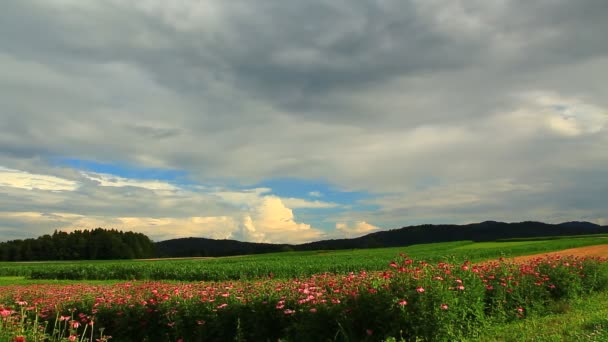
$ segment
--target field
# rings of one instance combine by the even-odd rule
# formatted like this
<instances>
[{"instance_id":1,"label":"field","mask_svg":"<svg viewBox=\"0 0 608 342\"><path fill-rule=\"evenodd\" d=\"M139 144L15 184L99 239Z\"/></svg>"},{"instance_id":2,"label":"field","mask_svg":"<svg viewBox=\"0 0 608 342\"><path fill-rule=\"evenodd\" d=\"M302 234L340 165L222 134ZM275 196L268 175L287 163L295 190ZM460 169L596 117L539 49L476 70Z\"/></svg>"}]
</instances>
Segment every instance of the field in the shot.
<instances>
[{"instance_id":1,"label":"field","mask_svg":"<svg viewBox=\"0 0 608 342\"><path fill-rule=\"evenodd\" d=\"M604 298L608 284L608 266L603 259L554 255L530 258L521 264L491 260L604 244L603 237L578 238L478 243L467 241L382 249L273 254L252 256L200 259L72 262L0 263L0 341L19 341L19 335L27 341L66 341L103 340L112 335L112 341L278 341L305 341L464 340L493 340L518 324L541 322L557 312L566 312L588 304L582 304L585 297ZM583 335L587 326L578 329Z\"/></svg>"},{"instance_id":2,"label":"field","mask_svg":"<svg viewBox=\"0 0 608 342\"><path fill-rule=\"evenodd\" d=\"M103 280L169 280L192 281L215 281L253 279L269 277L285 279L312 275L326 272L341 273L384 270L387 262L394 258L400 253L406 253L413 258L434 262L448 259L456 263L466 261L477 262L483 260L555 251L570 248L601 244L606 242L603 238L593 237L564 238L541 241L493 242L474 243L470 241L415 245L410 247L333 251L296 252L278 253L249 256L195 259L171 259L124 261L40 262L0 262L0 277L9 276L18 276L36 279Z\"/></svg>"}]
</instances>

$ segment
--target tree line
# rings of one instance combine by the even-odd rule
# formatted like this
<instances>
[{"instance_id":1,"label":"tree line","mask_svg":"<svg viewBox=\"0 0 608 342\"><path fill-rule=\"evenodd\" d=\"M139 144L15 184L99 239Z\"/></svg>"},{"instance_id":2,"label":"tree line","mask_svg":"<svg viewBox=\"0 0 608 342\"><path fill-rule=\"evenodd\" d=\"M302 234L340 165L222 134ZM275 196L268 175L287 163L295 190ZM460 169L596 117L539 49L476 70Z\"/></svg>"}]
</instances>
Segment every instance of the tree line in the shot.
<instances>
[{"instance_id":1,"label":"tree line","mask_svg":"<svg viewBox=\"0 0 608 342\"><path fill-rule=\"evenodd\" d=\"M71 232L56 231L51 235L47 234L34 239L14 240L0 243L0 261L30 261L53 260L84 260L107 259L130 259L155 257L155 243L144 234L132 232L124 232L112 229L108 230L101 228L90 230L78 230Z\"/></svg>"},{"instance_id":2,"label":"tree line","mask_svg":"<svg viewBox=\"0 0 608 342\"><path fill-rule=\"evenodd\" d=\"M0 243L0 261L74 260L113 259L132 259L158 257L169 257L224 256L292 251L331 250L406 246L416 244L467 240L478 241L494 241L503 239L552 237L594 234L608 234L608 227L586 222L570 222L555 224L528 221L515 223L507 223L491 221L462 225L422 225L377 232L351 239L337 239L317 241L298 245L244 242L232 240L218 240L203 238L184 238L162 241L154 243L145 234L97 228L93 230L80 230L69 232L56 231L51 235L44 235L35 239L16 240Z\"/></svg>"}]
</instances>

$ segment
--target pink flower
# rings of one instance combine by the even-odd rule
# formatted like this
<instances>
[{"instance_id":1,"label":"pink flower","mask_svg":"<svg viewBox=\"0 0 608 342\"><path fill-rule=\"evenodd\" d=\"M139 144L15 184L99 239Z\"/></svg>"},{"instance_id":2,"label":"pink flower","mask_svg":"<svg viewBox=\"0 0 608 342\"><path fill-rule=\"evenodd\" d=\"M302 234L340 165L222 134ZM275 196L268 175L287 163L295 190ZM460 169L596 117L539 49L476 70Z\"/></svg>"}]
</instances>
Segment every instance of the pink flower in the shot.
<instances>
[{"instance_id":1,"label":"pink flower","mask_svg":"<svg viewBox=\"0 0 608 342\"><path fill-rule=\"evenodd\" d=\"M314 313L318 312L317 311L317 309L315 308L311 308L309 311L309 312Z\"/></svg>"},{"instance_id":2,"label":"pink flower","mask_svg":"<svg viewBox=\"0 0 608 342\"><path fill-rule=\"evenodd\" d=\"M75 335L70 335L68 338L69 341L75 341L77 340L77 336Z\"/></svg>"},{"instance_id":3,"label":"pink flower","mask_svg":"<svg viewBox=\"0 0 608 342\"><path fill-rule=\"evenodd\" d=\"M285 311L284 309L284 314L287 315L291 315L295 313L295 311L290 309L286 309Z\"/></svg>"},{"instance_id":4,"label":"pink flower","mask_svg":"<svg viewBox=\"0 0 608 342\"><path fill-rule=\"evenodd\" d=\"M400 306L404 306L407 305L407 301L403 299L398 302L398 303Z\"/></svg>"},{"instance_id":5,"label":"pink flower","mask_svg":"<svg viewBox=\"0 0 608 342\"><path fill-rule=\"evenodd\" d=\"M426 290L422 287L420 286L416 288L416 291L419 293L424 293L425 291Z\"/></svg>"},{"instance_id":6,"label":"pink flower","mask_svg":"<svg viewBox=\"0 0 608 342\"><path fill-rule=\"evenodd\" d=\"M440 305L442 306L440 306L442 310L448 310L449 307L448 304L444 304L446 303L442 304Z\"/></svg>"},{"instance_id":7,"label":"pink flower","mask_svg":"<svg viewBox=\"0 0 608 342\"><path fill-rule=\"evenodd\" d=\"M518 313L523 313L524 312L524 308L520 307L517 308Z\"/></svg>"}]
</instances>

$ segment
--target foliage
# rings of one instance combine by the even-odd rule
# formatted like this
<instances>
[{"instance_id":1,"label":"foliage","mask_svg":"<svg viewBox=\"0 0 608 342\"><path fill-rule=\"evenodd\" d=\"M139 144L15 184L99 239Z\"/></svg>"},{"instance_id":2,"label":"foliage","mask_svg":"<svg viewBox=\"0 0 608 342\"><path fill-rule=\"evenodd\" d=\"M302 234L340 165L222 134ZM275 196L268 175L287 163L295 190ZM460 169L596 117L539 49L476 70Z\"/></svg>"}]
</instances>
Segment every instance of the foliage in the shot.
<instances>
[{"instance_id":1,"label":"foliage","mask_svg":"<svg viewBox=\"0 0 608 342\"><path fill-rule=\"evenodd\" d=\"M511 341L515 342L522 341L608 341L608 290L580 297L574 300L558 301L549 306L546 313L532 315L526 319L490 325L485 328L478 337L464 339L466 342Z\"/></svg>"},{"instance_id":2,"label":"foliage","mask_svg":"<svg viewBox=\"0 0 608 342\"><path fill-rule=\"evenodd\" d=\"M141 233L127 232L99 228L91 230L77 230L69 233L56 230L52 235L44 235L36 239L14 240L0 243L0 261L31 261L44 260L119 259L148 258L154 256L155 252L154 244L148 237Z\"/></svg>"},{"instance_id":3,"label":"foliage","mask_svg":"<svg viewBox=\"0 0 608 342\"><path fill-rule=\"evenodd\" d=\"M604 289L608 284L608 269L604 260L591 258L561 257L538 258L523 264L493 262L481 264L446 262L432 263L414 260L402 254L399 260L392 261L384 271L351 273L342 275L325 273L291 279L261 279L253 281L205 282L194 283L132 282L110 285L63 285L5 286L0 296L4 322L17 322L3 325L0 336L13 336L14 330L29 331L36 328L19 324L25 320L47 322L47 334L61 317L77 318L81 323L73 333L79 338L86 334L84 323L94 322L93 335L97 338L101 327L117 341L197 341L259 340L316 341L332 340L349 341L376 341L394 338L409 340L448 341L479 336L488 324L521 320L531 315L541 314L561 301Z\"/></svg>"},{"instance_id":4,"label":"foliage","mask_svg":"<svg viewBox=\"0 0 608 342\"><path fill-rule=\"evenodd\" d=\"M465 260L478 261L493 258L531 254L603 243L605 240L594 238L580 238L567 240L552 240L541 243L534 242L500 243L473 243L469 241L417 245L404 248L393 248L335 251L292 252L235 257L199 259L161 260L135 260L55 262L29 263L0 263L0 276L21 276L38 279L106 280L110 279L129 280L151 280L214 281L267 278L289 278L307 276L326 272L344 274L363 271L378 271L384 269L387 260L400 252L404 252L416 258L423 258L429 262L435 262L449 257L459 263Z\"/></svg>"},{"instance_id":5,"label":"foliage","mask_svg":"<svg viewBox=\"0 0 608 342\"><path fill-rule=\"evenodd\" d=\"M480 242L494 241L502 239L518 238L525 239L544 237L543 240L559 238L566 236L571 237L595 234L608 233L608 226L601 226L587 222L570 222L559 224L549 224L531 221L512 223L488 221L484 222L462 225L422 225L405 227L397 229L376 232L352 239L337 239L317 241L298 245L275 244L242 242L231 240L217 240L201 238L186 238L161 241L156 244L160 257L225 256L277 252L290 250L297 251L334 250L393 247L399 247L420 244L469 240Z\"/></svg>"}]
</instances>

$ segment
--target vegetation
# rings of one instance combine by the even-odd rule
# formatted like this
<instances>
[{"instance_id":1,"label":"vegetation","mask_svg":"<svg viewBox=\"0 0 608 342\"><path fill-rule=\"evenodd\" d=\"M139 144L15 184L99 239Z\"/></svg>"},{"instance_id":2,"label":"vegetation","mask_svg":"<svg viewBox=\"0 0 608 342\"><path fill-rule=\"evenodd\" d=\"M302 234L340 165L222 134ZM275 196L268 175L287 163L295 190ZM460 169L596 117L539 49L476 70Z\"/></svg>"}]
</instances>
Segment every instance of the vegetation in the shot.
<instances>
[{"instance_id":1,"label":"vegetation","mask_svg":"<svg viewBox=\"0 0 608 342\"><path fill-rule=\"evenodd\" d=\"M516 320L508 323L489 325L478 337L467 339L466 342L483 342L492 341L503 342L536 341L540 342L565 341L608 341L608 292L605 291L586 295L572 300L559 301L548 307L549 311L545 314L536 314L524 320Z\"/></svg>"},{"instance_id":2,"label":"vegetation","mask_svg":"<svg viewBox=\"0 0 608 342\"><path fill-rule=\"evenodd\" d=\"M564 237L597 236L592 234L601 234L608 235L608 227L585 222L571 222L555 225L536 222L505 223L490 221L480 223L464 225L423 225L378 232L352 239L324 240L298 245L241 242L233 240L217 240L202 238L188 238L168 240L154 243L144 234L98 228L93 230L79 230L69 233L56 231L51 235L45 235L35 239L16 240L0 243L0 261L94 260L154 258L152 257L211 257L245 255L294 251L340 250L409 246L419 244L469 240L479 242L502 241L525 241L529 239L555 239Z\"/></svg>"},{"instance_id":3,"label":"vegetation","mask_svg":"<svg viewBox=\"0 0 608 342\"><path fill-rule=\"evenodd\" d=\"M288 252L234 257L144 260L94 260L39 262L0 262L0 341L110 341L249 341L266 340L299 341L448 341L457 340L478 341L555 340L601 340L607 337L604 330L608 325L605 317L585 312L587 320L574 318L582 312L601 304L582 301L588 296L606 301L608 290L608 263L601 259L552 256L533 260L523 264L509 264L502 258L606 243L603 236L577 236L568 238L539 241L535 239L479 242L463 241L416 245L407 247L324 251ZM532 331L530 326L546 324L563 324L571 319L574 329ZM56 233L59 239L67 239L69 233ZM127 233L99 230L120 236ZM477 263L489 259L502 261Z\"/></svg>"},{"instance_id":4,"label":"vegetation","mask_svg":"<svg viewBox=\"0 0 608 342\"><path fill-rule=\"evenodd\" d=\"M149 258L155 255L154 243L144 234L98 228L93 230L78 230L69 233L56 230L52 235L44 235L35 239L16 240L0 243L0 260L5 261L65 260L77 260Z\"/></svg>"},{"instance_id":5,"label":"vegetation","mask_svg":"<svg viewBox=\"0 0 608 342\"><path fill-rule=\"evenodd\" d=\"M545 314L565 301L606 289L608 285L608 265L599 259L549 257L536 259L524 264L488 263L481 265L439 262L431 264L402 255L382 272L364 272L341 275L324 274L287 280L267 279L263 280L211 283L134 282L111 285L69 285L5 286L0 297L0 339L36 341L46 338L52 341L95 339L104 339L103 334L112 334L112 341L257 341L273 340L298 341L380 341L390 339L437 341L450 341L481 336L489 325L525 320L529 316Z\"/></svg>"},{"instance_id":6,"label":"vegetation","mask_svg":"<svg viewBox=\"0 0 608 342\"><path fill-rule=\"evenodd\" d=\"M242 242L231 240L216 240L200 238L191 238L162 241L156 244L159 256L164 257L222 256L278 252L290 250L297 251L332 250L372 248L395 247L411 246L417 244L460 241L467 240L482 242L496 241L501 239L520 238L526 239L544 237L558 238L562 237L573 237L592 234L608 234L608 226L601 226L587 222L568 222L560 224L549 224L537 222L501 223L503 222L486 221L481 223L462 225L422 225L372 233L361 237L350 239L341 239L317 241L299 245L271 244L261 244Z\"/></svg>"},{"instance_id":7,"label":"vegetation","mask_svg":"<svg viewBox=\"0 0 608 342\"><path fill-rule=\"evenodd\" d=\"M402 251L414 257L434 262L448 258L457 262L468 260L475 262L487 259L545 252L604 243L604 239L590 238L579 238L564 240L551 240L544 242L475 243L468 241L418 245L402 248L390 248L335 251L292 252L246 256L203 259L157 260L142 260L130 261L124 260L102 261L47 262L25 263L0 263L0 276L20 276L35 279L49 279L98 280L114 279L123 280L144 280L216 281L265 278L294 278L328 272L345 274L351 272L383 270L387 261Z\"/></svg>"}]
</instances>

